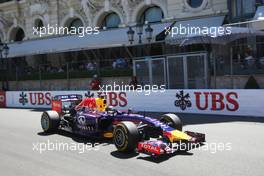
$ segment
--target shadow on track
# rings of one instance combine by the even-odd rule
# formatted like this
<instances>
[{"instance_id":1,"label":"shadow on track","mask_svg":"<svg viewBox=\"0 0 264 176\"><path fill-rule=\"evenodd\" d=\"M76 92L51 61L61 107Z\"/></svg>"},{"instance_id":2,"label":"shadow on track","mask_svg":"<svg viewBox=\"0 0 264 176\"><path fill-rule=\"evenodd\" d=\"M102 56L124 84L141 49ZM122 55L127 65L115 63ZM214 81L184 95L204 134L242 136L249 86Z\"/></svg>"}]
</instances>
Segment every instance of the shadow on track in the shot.
<instances>
[{"instance_id":1,"label":"shadow on track","mask_svg":"<svg viewBox=\"0 0 264 176\"><path fill-rule=\"evenodd\" d=\"M43 108L39 108L41 109L29 109L30 111L35 112L43 112L51 109Z\"/></svg>"},{"instance_id":2,"label":"shadow on track","mask_svg":"<svg viewBox=\"0 0 264 176\"><path fill-rule=\"evenodd\" d=\"M155 163L161 163L168 160L173 157L177 156L178 155L191 156L194 154L187 151L179 151L172 154L170 154L159 156L152 156L136 153L135 152L131 153L121 153L117 151L113 151L112 153L111 151L111 155L116 158L121 159L128 159L132 158L137 157L136 159L143 160Z\"/></svg>"},{"instance_id":3,"label":"shadow on track","mask_svg":"<svg viewBox=\"0 0 264 176\"><path fill-rule=\"evenodd\" d=\"M167 112L170 113L174 113L178 115L181 119L184 125L206 124L215 123L235 122L247 122L264 123L264 114L263 117L243 116L235 116L219 115L197 114L183 113ZM167 114L164 112L138 112L139 114L144 115L151 117L157 118L164 114ZM26 108L24 109L28 109L33 112L43 112L47 110L49 110L44 108L40 109L34 109ZM6 108L9 109L17 109L15 108Z\"/></svg>"},{"instance_id":4,"label":"shadow on track","mask_svg":"<svg viewBox=\"0 0 264 176\"><path fill-rule=\"evenodd\" d=\"M172 154L164 155L158 157L148 156L140 156L136 158L142 160L143 160L151 162L156 163L158 164L168 160L173 157L176 157L178 155L191 156L194 154L187 151L179 151Z\"/></svg>"},{"instance_id":5,"label":"shadow on track","mask_svg":"<svg viewBox=\"0 0 264 176\"><path fill-rule=\"evenodd\" d=\"M70 138L74 141L78 143L89 144L99 144L108 145L112 144L112 140L107 139L103 138L95 137L86 137L74 134L71 133L66 131L61 130L57 130L59 131L52 133L48 133L42 132L36 133L40 136L44 136L59 135Z\"/></svg>"},{"instance_id":6,"label":"shadow on track","mask_svg":"<svg viewBox=\"0 0 264 176\"><path fill-rule=\"evenodd\" d=\"M215 123L235 122L247 122L260 123L264 123L264 114L263 117L243 116L236 116L218 115L198 114L177 113L173 112L167 112L170 113L174 113L178 115L181 119L184 125L206 124ZM139 114L144 115L151 117L157 118L164 114L167 114L164 112L138 112ZM35 112L42 112L48 110L46 109L30 109L30 111Z\"/></svg>"},{"instance_id":7,"label":"shadow on track","mask_svg":"<svg viewBox=\"0 0 264 176\"><path fill-rule=\"evenodd\" d=\"M123 153L116 151L112 151L111 154L112 156L117 158L120 159L128 159L133 158L139 155L140 154L135 152L129 153Z\"/></svg>"},{"instance_id":8,"label":"shadow on track","mask_svg":"<svg viewBox=\"0 0 264 176\"><path fill-rule=\"evenodd\" d=\"M129 159L137 157L136 159L144 160L155 163L160 163L169 160L169 159L178 155L181 155L190 156L194 154L187 151L178 151L172 154L164 155L156 157L138 153L137 152L125 153L119 152L115 150L110 153L111 155L112 156L119 159ZM72 134L72 133L60 130L55 133L48 133L42 132L36 133L40 136L43 136L60 135L71 138L74 141L78 143L88 144L92 144L94 146L95 144L99 144L104 146L107 145L113 145L112 140L107 139L103 138L89 137L89 138L78 135Z\"/></svg>"},{"instance_id":9,"label":"shadow on track","mask_svg":"<svg viewBox=\"0 0 264 176\"><path fill-rule=\"evenodd\" d=\"M176 155L187 156L191 156L194 154L189 151L191 150L195 150L193 149L201 147L206 144L202 143L198 144L200 145L189 145L186 150L179 150L175 152L174 153L157 156L151 156L149 155L132 152L133 153L121 153L117 151L115 151L111 152L111 155L119 159L128 159L132 158L137 157L136 159L144 160L155 163L161 163L168 160L173 157L178 156Z\"/></svg>"},{"instance_id":10,"label":"shadow on track","mask_svg":"<svg viewBox=\"0 0 264 176\"><path fill-rule=\"evenodd\" d=\"M235 116L217 115L199 114L190 114L176 113L181 119L184 125L206 124L215 123L235 122L247 122L264 123L264 117L259 117L239 116ZM156 118L166 113L149 112L145 112L146 116L148 116ZM143 114L142 112L139 114Z\"/></svg>"},{"instance_id":11,"label":"shadow on track","mask_svg":"<svg viewBox=\"0 0 264 176\"><path fill-rule=\"evenodd\" d=\"M159 156L152 156L141 154L135 152L129 153L122 153L117 151L113 151L112 153L111 151L111 155L116 158L121 159L128 159L132 158L137 157L136 159L146 160L147 161L156 163L160 163L170 159L171 158L177 155L183 155L190 156L194 154L187 151L179 151L172 154L165 155Z\"/></svg>"}]
</instances>

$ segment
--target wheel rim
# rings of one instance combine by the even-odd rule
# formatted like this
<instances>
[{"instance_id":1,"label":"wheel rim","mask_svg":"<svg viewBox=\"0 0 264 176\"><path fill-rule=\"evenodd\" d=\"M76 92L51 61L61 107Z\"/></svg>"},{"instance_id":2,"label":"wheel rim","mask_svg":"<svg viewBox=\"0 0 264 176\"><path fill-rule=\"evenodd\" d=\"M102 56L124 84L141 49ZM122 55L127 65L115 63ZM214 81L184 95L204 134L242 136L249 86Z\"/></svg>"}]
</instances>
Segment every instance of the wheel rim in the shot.
<instances>
[{"instance_id":1,"label":"wheel rim","mask_svg":"<svg viewBox=\"0 0 264 176\"><path fill-rule=\"evenodd\" d=\"M116 129L115 134L114 141L116 146L118 147L122 147L124 145L125 141L125 135L123 131L124 130L118 129Z\"/></svg>"},{"instance_id":2,"label":"wheel rim","mask_svg":"<svg viewBox=\"0 0 264 176\"><path fill-rule=\"evenodd\" d=\"M49 127L49 117L48 119L47 115L43 115L41 119L41 125L44 131L47 131Z\"/></svg>"}]
</instances>

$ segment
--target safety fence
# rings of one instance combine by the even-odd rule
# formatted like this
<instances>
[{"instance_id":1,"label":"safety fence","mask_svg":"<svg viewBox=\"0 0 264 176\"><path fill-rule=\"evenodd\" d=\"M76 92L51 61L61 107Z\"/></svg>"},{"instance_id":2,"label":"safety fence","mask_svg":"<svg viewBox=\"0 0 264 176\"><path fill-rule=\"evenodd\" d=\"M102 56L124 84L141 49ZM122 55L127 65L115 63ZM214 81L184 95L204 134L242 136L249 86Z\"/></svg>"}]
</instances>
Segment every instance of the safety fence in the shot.
<instances>
[{"instance_id":1,"label":"safety fence","mask_svg":"<svg viewBox=\"0 0 264 176\"><path fill-rule=\"evenodd\" d=\"M200 90L158 90L154 91L144 90L136 92L106 92L106 96L108 104L118 109L126 109L131 108L137 111L156 112L192 113L203 114L211 114L237 116L255 116L264 117L264 107L263 109L264 94L264 90L218 90L202 89ZM84 97L88 95L87 91L12 91L0 92L0 107L21 108L32 108L36 109L41 108L51 108L52 97L56 95L80 94ZM90 93L94 93L95 98L102 92L88 92Z\"/></svg>"}]
</instances>

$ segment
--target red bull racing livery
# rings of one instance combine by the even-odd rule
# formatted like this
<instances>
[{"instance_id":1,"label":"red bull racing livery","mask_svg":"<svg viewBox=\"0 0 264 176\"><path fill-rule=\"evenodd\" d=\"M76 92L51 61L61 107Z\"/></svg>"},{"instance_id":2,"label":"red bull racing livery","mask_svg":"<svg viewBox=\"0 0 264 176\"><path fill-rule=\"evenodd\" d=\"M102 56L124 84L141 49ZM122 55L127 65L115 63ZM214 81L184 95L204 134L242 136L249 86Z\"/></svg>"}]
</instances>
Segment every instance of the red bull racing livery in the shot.
<instances>
[{"instance_id":1,"label":"red bull racing livery","mask_svg":"<svg viewBox=\"0 0 264 176\"><path fill-rule=\"evenodd\" d=\"M179 117L174 114L166 114L155 118L133 113L131 110L124 111L120 111L106 105L106 101L103 97L97 98L90 97L83 99L81 95L61 95L53 98L52 103L52 111L46 111L42 114L41 121L41 125L45 133L46 132L53 132L59 129L68 131L75 134L83 135L89 137L97 137L112 138L117 150L121 152L135 152L144 153L153 156L158 156L173 153L178 150L175 144L184 143L200 143L205 142L205 135L200 133L190 132L189 131L185 132L182 131L182 123Z\"/></svg>"}]
</instances>

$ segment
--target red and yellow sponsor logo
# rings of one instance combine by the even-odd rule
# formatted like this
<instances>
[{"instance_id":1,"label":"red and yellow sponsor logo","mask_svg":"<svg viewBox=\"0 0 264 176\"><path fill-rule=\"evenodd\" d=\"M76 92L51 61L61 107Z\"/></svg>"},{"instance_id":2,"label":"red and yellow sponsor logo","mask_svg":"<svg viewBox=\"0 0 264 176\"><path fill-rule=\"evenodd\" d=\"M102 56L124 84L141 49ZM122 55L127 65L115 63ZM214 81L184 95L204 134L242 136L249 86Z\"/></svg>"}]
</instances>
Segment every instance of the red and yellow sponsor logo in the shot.
<instances>
[{"instance_id":1,"label":"red and yellow sponsor logo","mask_svg":"<svg viewBox=\"0 0 264 176\"><path fill-rule=\"evenodd\" d=\"M185 133L181 131L177 130L172 130L174 131L164 132L164 135L168 137L171 143L172 142L183 140L187 140L187 141L191 140L192 137Z\"/></svg>"}]
</instances>

